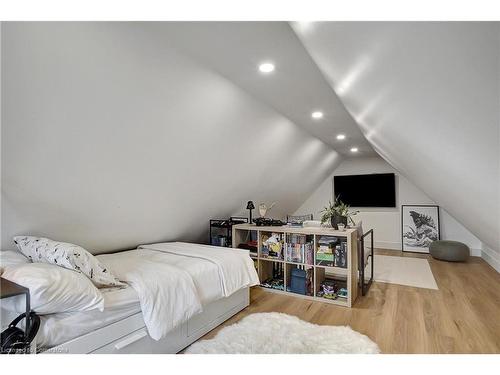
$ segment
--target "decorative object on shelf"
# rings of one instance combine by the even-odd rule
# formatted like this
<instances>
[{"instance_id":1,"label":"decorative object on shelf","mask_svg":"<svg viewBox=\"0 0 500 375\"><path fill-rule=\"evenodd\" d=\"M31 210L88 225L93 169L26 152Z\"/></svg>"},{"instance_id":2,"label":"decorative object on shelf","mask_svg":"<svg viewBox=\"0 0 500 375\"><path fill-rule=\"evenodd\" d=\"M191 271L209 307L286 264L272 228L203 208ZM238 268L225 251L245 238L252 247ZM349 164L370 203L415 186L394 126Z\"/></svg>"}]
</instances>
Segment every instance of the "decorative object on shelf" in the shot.
<instances>
[{"instance_id":1,"label":"decorative object on shelf","mask_svg":"<svg viewBox=\"0 0 500 375\"><path fill-rule=\"evenodd\" d=\"M287 224L285 223L280 220L274 219L270 219L259 217L261 218L254 219L254 223L258 226L283 226Z\"/></svg>"},{"instance_id":2,"label":"decorative object on shelf","mask_svg":"<svg viewBox=\"0 0 500 375\"><path fill-rule=\"evenodd\" d=\"M211 219L209 222L209 243L214 246L229 247L231 246L232 238L232 226L236 224L248 223L248 219L241 217L231 217L228 219Z\"/></svg>"},{"instance_id":3,"label":"decorative object on shelf","mask_svg":"<svg viewBox=\"0 0 500 375\"><path fill-rule=\"evenodd\" d=\"M321 228L321 221L315 220L307 220L303 222L302 225L303 228Z\"/></svg>"},{"instance_id":4,"label":"decorative object on shelf","mask_svg":"<svg viewBox=\"0 0 500 375\"><path fill-rule=\"evenodd\" d=\"M256 256L257 252L257 241L256 241L251 240L246 243L240 244L239 243L238 248L246 250L249 250L251 255L255 254Z\"/></svg>"},{"instance_id":5,"label":"decorative object on shelf","mask_svg":"<svg viewBox=\"0 0 500 375\"><path fill-rule=\"evenodd\" d=\"M275 206L276 202L273 202L269 207L264 203L259 204L259 213L261 218L264 218L266 215L268 211L269 211Z\"/></svg>"},{"instance_id":6,"label":"decorative object on shelf","mask_svg":"<svg viewBox=\"0 0 500 375\"><path fill-rule=\"evenodd\" d=\"M263 243L262 252L263 256L276 259L283 260L283 256L284 238L283 234L279 233L273 233L269 236L265 235L262 236L262 245Z\"/></svg>"},{"instance_id":7,"label":"decorative object on shelf","mask_svg":"<svg viewBox=\"0 0 500 375\"><path fill-rule=\"evenodd\" d=\"M347 243L344 241L340 241L340 243L336 245L335 249L334 262L335 267L346 268L347 268Z\"/></svg>"},{"instance_id":8,"label":"decorative object on shelf","mask_svg":"<svg viewBox=\"0 0 500 375\"><path fill-rule=\"evenodd\" d=\"M425 253L429 253L429 248L431 243L440 239L439 214L439 206L435 205L402 205L401 211L402 233L402 251Z\"/></svg>"},{"instance_id":9,"label":"decorative object on shelf","mask_svg":"<svg viewBox=\"0 0 500 375\"><path fill-rule=\"evenodd\" d=\"M317 293L317 296L320 297L333 300L338 298L337 292L340 288L334 280L325 279L320 285L320 287Z\"/></svg>"},{"instance_id":10,"label":"decorative object on shelf","mask_svg":"<svg viewBox=\"0 0 500 375\"><path fill-rule=\"evenodd\" d=\"M339 196L337 196L332 204L331 200L329 203L321 212L321 223L324 224L330 222L334 229L338 229L338 224L342 223L346 228L349 222L355 224L352 218L352 216L356 215L360 211L350 211L350 206L346 204L341 201Z\"/></svg>"},{"instance_id":11,"label":"decorative object on shelf","mask_svg":"<svg viewBox=\"0 0 500 375\"><path fill-rule=\"evenodd\" d=\"M339 223L337 224L338 230L343 231L344 231L346 226L342 223Z\"/></svg>"},{"instance_id":12,"label":"decorative object on shelf","mask_svg":"<svg viewBox=\"0 0 500 375\"><path fill-rule=\"evenodd\" d=\"M308 214L306 215L287 215L286 220L287 224L293 227L302 227L304 222L309 220L310 222L313 218L313 214Z\"/></svg>"},{"instance_id":13,"label":"decorative object on shelf","mask_svg":"<svg viewBox=\"0 0 500 375\"><path fill-rule=\"evenodd\" d=\"M255 205L254 205L253 201L248 201L247 204L246 210L247 208L249 211L249 218L248 222L251 223L252 223L252 210L255 209Z\"/></svg>"},{"instance_id":14,"label":"decorative object on shelf","mask_svg":"<svg viewBox=\"0 0 500 375\"><path fill-rule=\"evenodd\" d=\"M272 289L284 291L284 267L282 263L274 263L273 261L272 266L272 270L271 277L267 279L260 284L262 287Z\"/></svg>"},{"instance_id":15,"label":"decorative object on shelf","mask_svg":"<svg viewBox=\"0 0 500 375\"><path fill-rule=\"evenodd\" d=\"M346 288L340 288L338 292L338 296L343 298L347 298L347 296L348 292Z\"/></svg>"},{"instance_id":16,"label":"decorative object on shelf","mask_svg":"<svg viewBox=\"0 0 500 375\"><path fill-rule=\"evenodd\" d=\"M466 262L470 255L470 248L465 244L457 241L445 240L439 240L431 243L429 250L432 257L436 259L447 261L456 262Z\"/></svg>"}]
</instances>

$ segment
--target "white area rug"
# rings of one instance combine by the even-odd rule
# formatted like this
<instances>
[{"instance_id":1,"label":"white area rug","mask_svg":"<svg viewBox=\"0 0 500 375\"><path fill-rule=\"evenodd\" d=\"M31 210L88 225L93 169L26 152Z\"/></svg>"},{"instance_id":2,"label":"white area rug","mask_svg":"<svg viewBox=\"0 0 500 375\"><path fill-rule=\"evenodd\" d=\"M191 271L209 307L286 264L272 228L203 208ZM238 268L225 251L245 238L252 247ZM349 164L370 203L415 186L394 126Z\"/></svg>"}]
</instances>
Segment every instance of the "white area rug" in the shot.
<instances>
[{"instance_id":1,"label":"white area rug","mask_svg":"<svg viewBox=\"0 0 500 375\"><path fill-rule=\"evenodd\" d=\"M303 321L296 317L285 314L273 312L252 314L232 325L220 330L214 339L198 341L189 347L185 353L192 354L331 354L343 353L374 354L380 352L378 346L366 336L359 333L346 326L320 326Z\"/></svg>"},{"instance_id":2,"label":"white area rug","mask_svg":"<svg viewBox=\"0 0 500 375\"><path fill-rule=\"evenodd\" d=\"M427 259L405 257L393 256L375 255L374 272L374 281L431 289L438 289L438 288Z\"/></svg>"}]
</instances>

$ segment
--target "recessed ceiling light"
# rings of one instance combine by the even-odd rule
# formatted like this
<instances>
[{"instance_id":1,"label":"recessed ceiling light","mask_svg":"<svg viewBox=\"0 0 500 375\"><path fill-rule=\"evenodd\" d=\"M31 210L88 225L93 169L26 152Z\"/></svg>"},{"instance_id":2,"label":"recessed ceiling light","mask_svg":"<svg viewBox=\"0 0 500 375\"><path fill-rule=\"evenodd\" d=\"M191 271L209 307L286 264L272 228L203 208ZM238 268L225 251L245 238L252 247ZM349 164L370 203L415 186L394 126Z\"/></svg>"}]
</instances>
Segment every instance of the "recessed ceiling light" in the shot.
<instances>
[{"instance_id":1,"label":"recessed ceiling light","mask_svg":"<svg viewBox=\"0 0 500 375\"><path fill-rule=\"evenodd\" d=\"M349 150L354 153L358 152L358 148L357 147L353 147Z\"/></svg>"},{"instance_id":2,"label":"recessed ceiling light","mask_svg":"<svg viewBox=\"0 0 500 375\"><path fill-rule=\"evenodd\" d=\"M265 63L261 63L258 68L259 68L259 71L263 73L270 73L274 71L275 70L275 66L273 63L267 62L263 62Z\"/></svg>"},{"instance_id":3,"label":"recessed ceiling light","mask_svg":"<svg viewBox=\"0 0 500 375\"><path fill-rule=\"evenodd\" d=\"M319 119L323 118L323 113L320 111L314 111L316 112L312 112L311 117L314 119Z\"/></svg>"},{"instance_id":4,"label":"recessed ceiling light","mask_svg":"<svg viewBox=\"0 0 500 375\"><path fill-rule=\"evenodd\" d=\"M343 140L347 137L343 134L338 134L336 137L337 140Z\"/></svg>"}]
</instances>

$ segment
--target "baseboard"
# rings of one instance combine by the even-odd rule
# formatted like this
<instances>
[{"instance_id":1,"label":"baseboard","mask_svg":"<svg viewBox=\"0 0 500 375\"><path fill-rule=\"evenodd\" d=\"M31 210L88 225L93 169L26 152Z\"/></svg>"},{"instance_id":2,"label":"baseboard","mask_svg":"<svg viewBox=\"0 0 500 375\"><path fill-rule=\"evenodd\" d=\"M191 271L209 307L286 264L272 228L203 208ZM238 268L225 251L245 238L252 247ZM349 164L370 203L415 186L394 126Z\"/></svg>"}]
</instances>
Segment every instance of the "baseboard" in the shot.
<instances>
[{"instance_id":1,"label":"baseboard","mask_svg":"<svg viewBox=\"0 0 500 375\"><path fill-rule=\"evenodd\" d=\"M471 256L482 257L482 253L481 249L477 249L471 248L470 250L470 254Z\"/></svg>"},{"instance_id":2,"label":"baseboard","mask_svg":"<svg viewBox=\"0 0 500 375\"><path fill-rule=\"evenodd\" d=\"M382 241L375 241L374 243L374 247L380 249L384 249L401 251L401 243L396 242ZM471 256L482 257L483 253L481 249L470 248L470 254Z\"/></svg>"},{"instance_id":3,"label":"baseboard","mask_svg":"<svg viewBox=\"0 0 500 375\"><path fill-rule=\"evenodd\" d=\"M398 250L402 250L401 247L401 243L399 242L378 241L374 241L374 247L377 248L381 249Z\"/></svg>"},{"instance_id":4,"label":"baseboard","mask_svg":"<svg viewBox=\"0 0 500 375\"><path fill-rule=\"evenodd\" d=\"M488 248L484 247L482 250L482 254L481 255L484 260L493 267L496 271L500 273L500 254L499 254Z\"/></svg>"}]
</instances>

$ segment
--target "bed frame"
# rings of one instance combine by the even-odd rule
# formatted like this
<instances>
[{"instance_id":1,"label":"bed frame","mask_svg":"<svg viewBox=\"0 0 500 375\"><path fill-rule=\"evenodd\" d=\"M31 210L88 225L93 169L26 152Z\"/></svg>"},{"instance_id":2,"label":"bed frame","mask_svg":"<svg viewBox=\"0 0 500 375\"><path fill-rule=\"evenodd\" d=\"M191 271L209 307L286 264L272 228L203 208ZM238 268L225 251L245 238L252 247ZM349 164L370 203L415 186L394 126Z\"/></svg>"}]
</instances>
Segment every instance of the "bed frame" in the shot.
<instances>
[{"instance_id":1,"label":"bed frame","mask_svg":"<svg viewBox=\"0 0 500 375\"><path fill-rule=\"evenodd\" d=\"M230 296L213 302L204 307L203 312L193 317L185 323L177 327L161 340L156 341L149 337L141 312L76 338L46 351L41 353L100 354L153 354L168 353L173 354L179 352L222 323L248 306L250 299L249 294L251 289L245 288Z\"/></svg>"}]
</instances>

